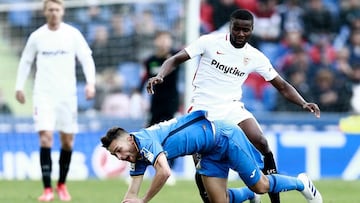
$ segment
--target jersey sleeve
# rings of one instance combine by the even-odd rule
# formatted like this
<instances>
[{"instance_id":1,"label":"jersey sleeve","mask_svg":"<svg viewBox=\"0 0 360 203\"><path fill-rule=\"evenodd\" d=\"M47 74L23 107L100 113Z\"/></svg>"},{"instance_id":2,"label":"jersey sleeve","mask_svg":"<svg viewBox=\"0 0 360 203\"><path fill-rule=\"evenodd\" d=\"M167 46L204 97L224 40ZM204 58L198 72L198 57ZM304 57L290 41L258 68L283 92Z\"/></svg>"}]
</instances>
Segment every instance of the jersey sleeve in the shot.
<instances>
[{"instance_id":1,"label":"jersey sleeve","mask_svg":"<svg viewBox=\"0 0 360 203\"><path fill-rule=\"evenodd\" d=\"M135 163L131 163L130 170L129 172L131 177L132 176L144 175L145 172L147 167L150 164L144 161L138 161Z\"/></svg>"},{"instance_id":2,"label":"jersey sleeve","mask_svg":"<svg viewBox=\"0 0 360 203\"><path fill-rule=\"evenodd\" d=\"M31 34L27 41L22 53L19 64L18 69L15 89L18 90L23 90L26 81L30 72L32 64L33 63L36 56L37 51L36 44L36 35L32 34Z\"/></svg>"},{"instance_id":3,"label":"jersey sleeve","mask_svg":"<svg viewBox=\"0 0 360 203\"><path fill-rule=\"evenodd\" d=\"M256 61L256 67L257 67L255 71L261 75L266 81L270 81L275 78L278 74L279 73L275 70L270 61L264 54L260 53L258 55L259 58Z\"/></svg>"},{"instance_id":4,"label":"jersey sleeve","mask_svg":"<svg viewBox=\"0 0 360 203\"><path fill-rule=\"evenodd\" d=\"M142 140L138 142L139 144L139 150L141 157L141 159L136 161L137 162L131 165L130 174L131 176L142 175L144 174L146 169L148 165L152 165L156 164L157 158L160 154L164 151L163 148L159 142L153 139L140 139Z\"/></svg>"},{"instance_id":5,"label":"jersey sleeve","mask_svg":"<svg viewBox=\"0 0 360 203\"><path fill-rule=\"evenodd\" d=\"M155 140L151 139L152 140L148 139L150 140L146 140L146 145L142 145L140 149L140 153L142 157L152 165L153 165L156 163L157 157L158 157L160 153L164 151L163 148L159 142Z\"/></svg>"},{"instance_id":6,"label":"jersey sleeve","mask_svg":"<svg viewBox=\"0 0 360 203\"><path fill-rule=\"evenodd\" d=\"M95 73L96 73L95 69L95 65L94 61L92 57L92 52L85 39L81 33L77 30L75 30L76 40L76 55L80 62L82 66L83 72L84 72L87 83L90 83L95 84Z\"/></svg>"},{"instance_id":7,"label":"jersey sleeve","mask_svg":"<svg viewBox=\"0 0 360 203\"><path fill-rule=\"evenodd\" d=\"M202 36L192 43L185 47L185 50L190 57L191 58L195 57L204 53L205 49L205 45L208 43L209 39L208 35L203 35L205 36Z\"/></svg>"}]
</instances>

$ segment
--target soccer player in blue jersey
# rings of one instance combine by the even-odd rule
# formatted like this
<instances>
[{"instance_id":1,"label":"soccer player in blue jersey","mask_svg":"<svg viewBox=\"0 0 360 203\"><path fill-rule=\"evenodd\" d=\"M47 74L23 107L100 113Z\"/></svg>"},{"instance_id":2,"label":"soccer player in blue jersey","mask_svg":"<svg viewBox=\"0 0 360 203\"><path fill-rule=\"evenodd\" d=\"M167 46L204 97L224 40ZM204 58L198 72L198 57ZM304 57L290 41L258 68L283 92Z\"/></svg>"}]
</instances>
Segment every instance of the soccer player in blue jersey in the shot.
<instances>
[{"instance_id":1,"label":"soccer player in blue jersey","mask_svg":"<svg viewBox=\"0 0 360 203\"><path fill-rule=\"evenodd\" d=\"M188 111L204 110L208 111L208 120L227 120L239 126L252 143L262 154L264 158L264 165L263 172L266 174L272 174L277 173L277 169L274 157L269 145L258 122L252 113L247 108L247 104L243 102L242 95L242 86L251 73L257 73L272 85L284 98L302 108L313 113L316 117L320 117L320 110L317 104L310 102L303 98L295 88L285 80L281 76L273 66L268 58L259 50L254 47L248 42L251 38L254 26L254 17L249 10L239 9L230 14L229 28L228 32L218 32L200 36L199 38L174 55L165 60L156 76L148 79L147 92L153 95L156 91L155 86L160 84L164 85L163 80L181 64L191 59L198 58L199 62L192 80L193 89L191 101ZM208 203L207 197L200 176L196 173L195 178L199 191L204 203ZM280 197L278 193L269 193L271 203L280 203Z\"/></svg>"},{"instance_id":2,"label":"soccer player in blue jersey","mask_svg":"<svg viewBox=\"0 0 360 203\"><path fill-rule=\"evenodd\" d=\"M200 174L210 201L213 203L228 203L242 202L248 200L252 202L260 202L259 197L254 193L261 194L271 192L280 192L284 191L297 190L302 193L309 203L322 203L322 198L320 193L315 187L310 179L303 173L299 174L297 178L278 174L264 175L261 169L263 166L262 155L250 142L241 129L236 125L229 122L219 120L213 121L209 121L206 117L206 111L195 111L184 116L172 119L149 127L136 132L129 133L123 129L118 127L111 128L101 139L102 146L119 159L132 163L130 173L132 180L123 200L124 203L141 202L149 202L161 189L171 174L171 170L167 161L178 157L198 153L203 156L197 166L197 172ZM156 171L155 175L149 188L143 197L138 196L145 171L148 165L153 165ZM237 188L227 188L227 179L230 168L237 172L247 187Z\"/></svg>"}]
</instances>

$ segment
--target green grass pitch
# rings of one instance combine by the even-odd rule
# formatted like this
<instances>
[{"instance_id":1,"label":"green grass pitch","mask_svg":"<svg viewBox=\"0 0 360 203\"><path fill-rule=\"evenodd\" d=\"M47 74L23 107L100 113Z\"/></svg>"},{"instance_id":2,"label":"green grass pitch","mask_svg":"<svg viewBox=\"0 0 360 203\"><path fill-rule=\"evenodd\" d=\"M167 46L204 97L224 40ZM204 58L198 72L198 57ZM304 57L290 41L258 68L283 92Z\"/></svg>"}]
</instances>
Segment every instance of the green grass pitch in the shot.
<instances>
[{"instance_id":1,"label":"green grass pitch","mask_svg":"<svg viewBox=\"0 0 360 203\"><path fill-rule=\"evenodd\" d=\"M75 181L68 181L68 188L73 197L72 203L120 203L127 189L127 185L124 180L97 180ZM360 203L360 181L323 180L314 182L323 195L324 203ZM38 202L37 199L41 192L41 181L12 181L0 180L0 203L32 203ZM194 181L178 180L176 186L165 186L155 198L150 202L161 203L196 203L201 202L199 197L195 183ZM281 197L282 203L305 203L306 201L299 192L293 191L281 193ZM228 183L230 187L239 187L243 185L240 181L232 181ZM269 199L267 195L262 195L262 203L270 203ZM144 188L149 187L149 181L145 181L141 193L144 194ZM59 199L55 199L53 203L60 203Z\"/></svg>"}]
</instances>

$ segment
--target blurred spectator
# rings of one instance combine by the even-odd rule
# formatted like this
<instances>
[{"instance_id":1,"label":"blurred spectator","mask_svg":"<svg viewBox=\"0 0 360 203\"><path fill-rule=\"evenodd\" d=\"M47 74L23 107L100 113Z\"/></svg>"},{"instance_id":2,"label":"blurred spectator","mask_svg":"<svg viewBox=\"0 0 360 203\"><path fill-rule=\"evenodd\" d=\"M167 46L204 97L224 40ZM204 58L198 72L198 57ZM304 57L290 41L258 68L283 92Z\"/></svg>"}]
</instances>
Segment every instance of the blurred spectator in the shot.
<instances>
[{"instance_id":1,"label":"blurred spectator","mask_svg":"<svg viewBox=\"0 0 360 203\"><path fill-rule=\"evenodd\" d=\"M285 70L284 78L307 100L313 100L310 87L309 86L307 82L307 75L304 69L294 66L290 67ZM292 103L290 103L283 97L279 94L277 94L276 111L291 111L295 112L300 111L298 112L303 111L300 107ZM321 107L320 108L322 111Z\"/></svg>"},{"instance_id":2,"label":"blurred spectator","mask_svg":"<svg viewBox=\"0 0 360 203\"><path fill-rule=\"evenodd\" d=\"M318 35L314 35L314 40L316 37L316 40L311 46L308 51L308 53L310 57L311 62L313 63L315 67L328 67L332 66L335 61L336 57L336 51L331 42L329 35L323 34L325 35L319 34ZM312 69L312 73L316 72L316 69Z\"/></svg>"},{"instance_id":3,"label":"blurred spectator","mask_svg":"<svg viewBox=\"0 0 360 203\"><path fill-rule=\"evenodd\" d=\"M133 62L137 61L136 43L134 34L135 30L134 25L130 16L130 15L126 16L119 14L114 14L111 18L111 23L109 40L110 48L108 54L111 59L111 63L110 63L112 67L117 67L119 64L130 61Z\"/></svg>"},{"instance_id":4,"label":"blurred spectator","mask_svg":"<svg viewBox=\"0 0 360 203\"><path fill-rule=\"evenodd\" d=\"M333 16L329 9L323 4L322 0L309 0L305 8L304 19L305 31L304 33L306 37L311 43L315 43L324 36L331 40L334 38L337 31L337 27L338 23L337 19Z\"/></svg>"},{"instance_id":5,"label":"blurred spectator","mask_svg":"<svg viewBox=\"0 0 360 203\"><path fill-rule=\"evenodd\" d=\"M253 36L256 42L255 46L263 52L269 59L273 64L280 55L278 42L279 42L281 35L281 18L279 14L276 9L276 5L277 1L275 0L259 0L256 9L254 12L255 17L254 21L254 25Z\"/></svg>"},{"instance_id":6,"label":"blurred spectator","mask_svg":"<svg viewBox=\"0 0 360 203\"><path fill-rule=\"evenodd\" d=\"M318 104L320 109L324 112L346 112L350 110L350 105L351 89L347 86L337 86L335 79L335 75L329 69L323 68L316 73L314 85L311 89L313 94L314 101Z\"/></svg>"},{"instance_id":7,"label":"blurred spectator","mask_svg":"<svg viewBox=\"0 0 360 203\"><path fill-rule=\"evenodd\" d=\"M250 10L248 11L254 12L256 9L256 5L257 7L258 0L235 0L235 4L240 8Z\"/></svg>"},{"instance_id":8,"label":"blurred spectator","mask_svg":"<svg viewBox=\"0 0 360 203\"><path fill-rule=\"evenodd\" d=\"M164 79L163 83L154 87L156 92L151 96L150 107L150 115L148 123L148 126L158 123L162 121L169 120L174 117L175 113L179 110L179 95L178 86L179 68L177 68L168 75ZM173 43L171 33L164 31L159 31L156 35L153 44L155 48L155 52L146 59L144 63L145 69L145 74L140 87L141 91L148 79L157 75L163 62L169 57L175 54L177 51L172 49Z\"/></svg>"},{"instance_id":9,"label":"blurred spectator","mask_svg":"<svg viewBox=\"0 0 360 203\"><path fill-rule=\"evenodd\" d=\"M106 26L105 26L100 25L96 27L95 32L94 40L90 46L93 52L93 56L95 63L97 69L96 70L98 74L102 72L106 69L111 67L111 57L110 57L112 44L109 43L109 34L108 30Z\"/></svg>"},{"instance_id":10,"label":"blurred spectator","mask_svg":"<svg viewBox=\"0 0 360 203\"><path fill-rule=\"evenodd\" d=\"M213 26L215 30L216 30L222 27L223 26L228 22L229 22L229 14L233 12L235 10L239 8L235 3L235 0L208 0L208 1L213 8L212 17Z\"/></svg>"},{"instance_id":11,"label":"blurred spectator","mask_svg":"<svg viewBox=\"0 0 360 203\"><path fill-rule=\"evenodd\" d=\"M122 87L124 82L124 78L123 78L117 74L115 70L111 69L107 69L102 72L102 74L97 74L96 89L96 93L94 106L95 110L101 111L105 96L114 90L123 88Z\"/></svg>"},{"instance_id":12,"label":"blurred spectator","mask_svg":"<svg viewBox=\"0 0 360 203\"><path fill-rule=\"evenodd\" d=\"M343 0L341 1L340 14L340 23L342 26L351 27L352 21L357 18L360 18L360 1L356 0Z\"/></svg>"},{"instance_id":13,"label":"blurred spectator","mask_svg":"<svg viewBox=\"0 0 360 203\"><path fill-rule=\"evenodd\" d=\"M353 84L352 85L352 94L353 92L351 99L351 107L354 112L359 115L360 113L360 63L358 63L353 65L352 80Z\"/></svg>"},{"instance_id":14,"label":"blurred spectator","mask_svg":"<svg viewBox=\"0 0 360 203\"><path fill-rule=\"evenodd\" d=\"M302 33L304 32L304 24L303 20L304 16L304 11L300 4L300 0L286 0L281 4L277 5L277 10L281 18L281 26L280 24L281 29L281 33L285 33L290 32L296 30Z\"/></svg>"},{"instance_id":15,"label":"blurred spectator","mask_svg":"<svg viewBox=\"0 0 360 203\"><path fill-rule=\"evenodd\" d=\"M95 2L89 3L89 7L88 5L86 12L85 25L85 36L89 44L91 44L95 38L95 36L96 30L98 26L107 26L109 18L109 16L106 12L104 7L98 5L95 0Z\"/></svg>"},{"instance_id":16,"label":"blurred spectator","mask_svg":"<svg viewBox=\"0 0 360 203\"><path fill-rule=\"evenodd\" d=\"M26 3L30 1L26 0L19 0L15 2L11 2L9 10L7 17L8 22L11 27L14 36L18 36L27 37L28 33L29 35L31 31L30 25L31 27L31 22L33 14L32 10L29 9L26 5Z\"/></svg>"},{"instance_id":17,"label":"blurred spectator","mask_svg":"<svg viewBox=\"0 0 360 203\"><path fill-rule=\"evenodd\" d=\"M351 30L356 29L355 26L356 22L353 22L357 19L360 19L360 1L356 0L343 0L342 2L341 0L340 11L340 19L339 32L336 36L335 40L334 41L334 45L337 49L341 48L347 44L349 40Z\"/></svg>"},{"instance_id":18,"label":"blurred spectator","mask_svg":"<svg viewBox=\"0 0 360 203\"><path fill-rule=\"evenodd\" d=\"M200 7L200 33L202 34L206 34L211 32L215 30L215 29L212 17L214 9L209 3L208 0L201 0Z\"/></svg>"},{"instance_id":19,"label":"blurred spectator","mask_svg":"<svg viewBox=\"0 0 360 203\"><path fill-rule=\"evenodd\" d=\"M101 113L106 116L109 116L119 118L130 118L130 99L128 95L122 92L121 88L119 87L114 87L114 88L110 90L108 94L105 95L104 100L101 106Z\"/></svg>"},{"instance_id":20,"label":"blurred spectator","mask_svg":"<svg viewBox=\"0 0 360 203\"><path fill-rule=\"evenodd\" d=\"M153 45L152 43L154 39L157 28L158 28L155 22L154 16L151 10L145 10L136 16L135 26L136 34L137 57L138 61L142 61L153 52Z\"/></svg>"},{"instance_id":21,"label":"blurred spectator","mask_svg":"<svg viewBox=\"0 0 360 203\"><path fill-rule=\"evenodd\" d=\"M351 32L350 39L349 50L350 48L350 60L349 58L350 63L354 64L356 63L360 63L360 29L358 30L354 30Z\"/></svg>"},{"instance_id":22,"label":"blurred spectator","mask_svg":"<svg viewBox=\"0 0 360 203\"><path fill-rule=\"evenodd\" d=\"M306 41L304 39L301 32L298 30L289 30L285 32L280 44L280 52L282 53L278 58L278 59L275 63L280 71L284 71L287 67L292 65L294 62L298 61L298 56L305 56L302 61L306 60L307 61L305 66L308 66L309 61L309 57L308 57L306 52L309 48L309 43Z\"/></svg>"},{"instance_id":23,"label":"blurred spectator","mask_svg":"<svg viewBox=\"0 0 360 203\"><path fill-rule=\"evenodd\" d=\"M135 119L141 119L146 118L147 115L146 114L148 110L148 103L146 99L144 99L141 93L137 91L134 91L130 96L130 105L129 110L130 118Z\"/></svg>"},{"instance_id":24,"label":"blurred spectator","mask_svg":"<svg viewBox=\"0 0 360 203\"><path fill-rule=\"evenodd\" d=\"M6 101L2 90L0 88L0 115L10 115L12 114L12 110L9 105Z\"/></svg>"},{"instance_id":25,"label":"blurred spectator","mask_svg":"<svg viewBox=\"0 0 360 203\"><path fill-rule=\"evenodd\" d=\"M336 52L336 60L334 64L333 65L332 69L337 73L337 80L343 84L347 81L352 77L352 68L350 62L350 53L348 47L344 46L346 47L343 47Z\"/></svg>"}]
</instances>

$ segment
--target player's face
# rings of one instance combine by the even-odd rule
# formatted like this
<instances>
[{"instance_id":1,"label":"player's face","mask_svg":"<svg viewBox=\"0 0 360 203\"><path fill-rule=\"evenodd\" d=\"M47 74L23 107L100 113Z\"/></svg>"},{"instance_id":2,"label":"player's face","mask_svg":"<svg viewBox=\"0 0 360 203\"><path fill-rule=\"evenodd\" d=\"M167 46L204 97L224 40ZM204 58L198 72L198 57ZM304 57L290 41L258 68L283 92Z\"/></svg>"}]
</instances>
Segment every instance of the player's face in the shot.
<instances>
[{"instance_id":1,"label":"player's face","mask_svg":"<svg viewBox=\"0 0 360 203\"><path fill-rule=\"evenodd\" d=\"M132 137L128 136L126 137L119 137L111 142L111 143L108 148L108 150L109 152L120 160L131 162L133 163L136 162L138 156L138 152L135 146L135 144Z\"/></svg>"},{"instance_id":2,"label":"player's face","mask_svg":"<svg viewBox=\"0 0 360 203\"><path fill-rule=\"evenodd\" d=\"M250 20L232 19L230 23L230 37L232 45L237 48L242 48L248 41L251 36L253 28L253 22Z\"/></svg>"},{"instance_id":3,"label":"player's face","mask_svg":"<svg viewBox=\"0 0 360 203\"><path fill-rule=\"evenodd\" d=\"M49 2L45 5L44 10L44 14L46 18L47 22L49 26L54 27L58 26L62 21L64 14L64 7L60 4L53 2Z\"/></svg>"}]
</instances>

